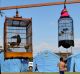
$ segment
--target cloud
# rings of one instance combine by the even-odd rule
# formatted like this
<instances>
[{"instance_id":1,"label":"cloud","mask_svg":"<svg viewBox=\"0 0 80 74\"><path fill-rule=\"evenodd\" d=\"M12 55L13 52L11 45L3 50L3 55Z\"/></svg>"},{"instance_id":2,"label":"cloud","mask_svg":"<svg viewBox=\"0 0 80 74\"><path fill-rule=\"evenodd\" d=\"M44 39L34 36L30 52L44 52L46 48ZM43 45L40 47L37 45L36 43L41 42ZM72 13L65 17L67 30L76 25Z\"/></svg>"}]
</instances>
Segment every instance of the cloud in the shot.
<instances>
[{"instance_id":1,"label":"cloud","mask_svg":"<svg viewBox=\"0 0 80 74\"><path fill-rule=\"evenodd\" d=\"M53 45L46 42L42 42L41 44L38 44L34 46L34 50L33 51L34 55L45 50L49 50L54 51L52 50L56 51L56 49L57 48L53 47Z\"/></svg>"},{"instance_id":2,"label":"cloud","mask_svg":"<svg viewBox=\"0 0 80 74\"><path fill-rule=\"evenodd\" d=\"M49 50L55 53L64 52L66 52L68 50L69 52L68 48L67 50L62 47L58 48L59 47L55 44L51 44L46 42L42 42L41 44L34 46L34 53L33 51L34 55L45 50Z\"/></svg>"},{"instance_id":3,"label":"cloud","mask_svg":"<svg viewBox=\"0 0 80 74\"><path fill-rule=\"evenodd\" d=\"M80 39L75 39L74 44L75 44L75 48L80 48Z\"/></svg>"},{"instance_id":4,"label":"cloud","mask_svg":"<svg viewBox=\"0 0 80 74\"><path fill-rule=\"evenodd\" d=\"M38 43L35 47L34 45L34 54L38 53L45 50L49 50L55 53L62 52L73 52L74 53L80 51L80 39L75 39L74 42L74 48L73 46L71 50L71 48L66 49L62 47L62 46L58 48L59 47L55 44L52 44L47 42L43 42L39 44Z\"/></svg>"},{"instance_id":5,"label":"cloud","mask_svg":"<svg viewBox=\"0 0 80 74\"><path fill-rule=\"evenodd\" d=\"M0 37L0 46L3 46L3 41Z\"/></svg>"},{"instance_id":6,"label":"cloud","mask_svg":"<svg viewBox=\"0 0 80 74\"><path fill-rule=\"evenodd\" d=\"M35 49L38 49L38 51L43 51L44 48L44 50L47 49L55 49L52 45L46 42L42 42L42 43L36 46Z\"/></svg>"}]
</instances>

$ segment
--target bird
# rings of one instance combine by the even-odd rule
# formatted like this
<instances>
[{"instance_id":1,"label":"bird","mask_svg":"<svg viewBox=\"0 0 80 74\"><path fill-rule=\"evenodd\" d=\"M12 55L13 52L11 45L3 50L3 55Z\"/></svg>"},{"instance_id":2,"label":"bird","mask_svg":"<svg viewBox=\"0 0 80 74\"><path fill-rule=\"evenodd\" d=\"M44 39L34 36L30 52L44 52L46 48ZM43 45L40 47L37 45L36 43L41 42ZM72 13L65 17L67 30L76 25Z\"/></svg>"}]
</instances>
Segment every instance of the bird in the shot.
<instances>
[{"instance_id":1,"label":"bird","mask_svg":"<svg viewBox=\"0 0 80 74\"><path fill-rule=\"evenodd\" d=\"M19 34L14 36L13 36L10 38L17 39L16 42L10 42L10 46L12 46L13 47L17 45L18 46L19 46L21 42L21 38Z\"/></svg>"}]
</instances>

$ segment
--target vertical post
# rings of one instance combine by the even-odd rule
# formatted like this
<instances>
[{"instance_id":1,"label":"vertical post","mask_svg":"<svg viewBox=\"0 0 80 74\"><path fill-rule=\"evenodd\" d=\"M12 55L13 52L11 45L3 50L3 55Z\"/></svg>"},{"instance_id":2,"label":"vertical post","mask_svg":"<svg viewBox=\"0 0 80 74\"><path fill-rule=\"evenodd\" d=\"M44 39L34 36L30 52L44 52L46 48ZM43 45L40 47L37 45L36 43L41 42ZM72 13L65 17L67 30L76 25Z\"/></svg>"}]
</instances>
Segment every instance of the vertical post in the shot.
<instances>
[{"instance_id":1,"label":"vertical post","mask_svg":"<svg viewBox=\"0 0 80 74\"><path fill-rule=\"evenodd\" d=\"M7 45L7 31L6 33L8 24L6 23L7 19L5 16L5 18L4 29L4 60L5 60L7 49L8 48Z\"/></svg>"}]
</instances>

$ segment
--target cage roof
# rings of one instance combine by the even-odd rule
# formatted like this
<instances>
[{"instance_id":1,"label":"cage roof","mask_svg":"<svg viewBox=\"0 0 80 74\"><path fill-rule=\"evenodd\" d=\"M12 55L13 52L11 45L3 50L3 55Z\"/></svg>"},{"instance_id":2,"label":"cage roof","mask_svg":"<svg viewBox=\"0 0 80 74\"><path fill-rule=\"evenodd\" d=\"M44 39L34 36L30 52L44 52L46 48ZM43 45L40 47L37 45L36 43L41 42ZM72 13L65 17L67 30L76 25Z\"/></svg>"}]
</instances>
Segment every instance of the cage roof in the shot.
<instances>
[{"instance_id":1,"label":"cage roof","mask_svg":"<svg viewBox=\"0 0 80 74\"><path fill-rule=\"evenodd\" d=\"M61 17L69 17L68 10L67 12L66 6L61 12Z\"/></svg>"}]
</instances>

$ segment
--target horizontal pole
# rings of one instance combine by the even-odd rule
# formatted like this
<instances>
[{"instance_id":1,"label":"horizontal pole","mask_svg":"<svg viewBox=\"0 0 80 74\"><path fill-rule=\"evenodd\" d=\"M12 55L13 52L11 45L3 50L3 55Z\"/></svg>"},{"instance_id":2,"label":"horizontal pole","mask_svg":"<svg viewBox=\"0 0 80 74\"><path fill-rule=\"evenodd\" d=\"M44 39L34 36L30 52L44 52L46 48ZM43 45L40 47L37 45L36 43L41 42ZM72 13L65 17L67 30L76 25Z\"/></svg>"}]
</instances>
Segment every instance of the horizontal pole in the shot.
<instances>
[{"instance_id":1,"label":"horizontal pole","mask_svg":"<svg viewBox=\"0 0 80 74\"><path fill-rule=\"evenodd\" d=\"M59 5L64 4L64 3L64 2L46 2L48 3L44 3L34 4L30 4L18 6L12 6L0 7L0 10L6 10L15 9L26 8L39 7L46 6ZM65 5L66 4L71 4L80 3L80 0L76 0L72 1L69 1L65 2Z\"/></svg>"}]
</instances>

